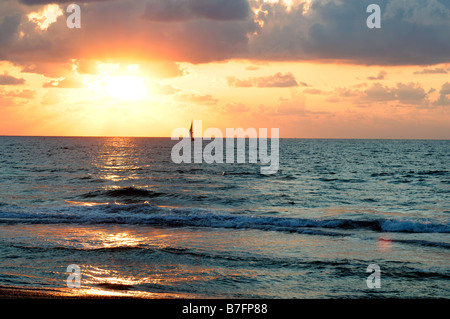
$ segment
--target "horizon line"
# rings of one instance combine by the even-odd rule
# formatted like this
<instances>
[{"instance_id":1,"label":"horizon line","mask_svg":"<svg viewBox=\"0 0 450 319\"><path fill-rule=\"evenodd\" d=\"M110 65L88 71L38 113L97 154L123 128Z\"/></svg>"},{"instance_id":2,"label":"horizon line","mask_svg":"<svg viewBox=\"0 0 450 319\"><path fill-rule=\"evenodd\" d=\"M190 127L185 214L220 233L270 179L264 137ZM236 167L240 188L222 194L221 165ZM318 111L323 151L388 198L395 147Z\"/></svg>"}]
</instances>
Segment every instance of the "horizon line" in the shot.
<instances>
[{"instance_id":1,"label":"horizon line","mask_svg":"<svg viewBox=\"0 0 450 319\"><path fill-rule=\"evenodd\" d=\"M368 138L348 137L279 137L279 139L293 139L316 140L372 140L444 140L450 140L450 137L446 138L400 138L396 137L390 138L366 137ZM116 135L118 136L108 135L4 135L0 134L0 137L38 137L71 138L164 138L171 139L171 136L124 136ZM203 139L203 137L193 137L199 139L199 138ZM224 138L232 138L230 137L221 137ZM233 138L243 138L241 137L235 137ZM266 138L271 139L271 136ZM245 138L249 138L247 135Z\"/></svg>"}]
</instances>

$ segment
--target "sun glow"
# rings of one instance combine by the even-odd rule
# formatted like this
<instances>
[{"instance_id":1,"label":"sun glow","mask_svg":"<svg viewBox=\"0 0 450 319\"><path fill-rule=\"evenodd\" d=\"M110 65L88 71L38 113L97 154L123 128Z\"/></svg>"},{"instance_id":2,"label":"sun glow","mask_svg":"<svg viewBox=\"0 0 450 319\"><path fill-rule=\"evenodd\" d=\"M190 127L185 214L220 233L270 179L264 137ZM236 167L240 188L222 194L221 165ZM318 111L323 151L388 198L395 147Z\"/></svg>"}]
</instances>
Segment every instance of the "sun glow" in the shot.
<instances>
[{"instance_id":1,"label":"sun glow","mask_svg":"<svg viewBox=\"0 0 450 319\"><path fill-rule=\"evenodd\" d=\"M42 11L37 12L33 12L28 15L28 19L32 22L36 23L37 27L41 30L47 30L47 29L52 23L56 22L58 17L63 15L63 12L57 4L50 4L45 7Z\"/></svg>"},{"instance_id":2,"label":"sun glow","mask_svg":"<svg viewBox=\"0 0 450 319\"><path fill-rule=\"evenodd\" d=\"M146 82L141 76L117 75L102 75L95 78L86 77L83 82L86 87L97 94L103 94L109 98L121 100L134 101L144 100L148 98L149 94Z\"/></svg>"},{"instance_id":3,"label":"sun glow","mask_svg":"<svg viewBox=\"0 0 450 319\"><path fill-rule=\"evenodd\" d=\"M127 100L140 100L144 99L148 96L148 92L145 84L142 78L134 76L105 76L103 80L106 92L113 98Z\"/></svg>"}]
</instances>

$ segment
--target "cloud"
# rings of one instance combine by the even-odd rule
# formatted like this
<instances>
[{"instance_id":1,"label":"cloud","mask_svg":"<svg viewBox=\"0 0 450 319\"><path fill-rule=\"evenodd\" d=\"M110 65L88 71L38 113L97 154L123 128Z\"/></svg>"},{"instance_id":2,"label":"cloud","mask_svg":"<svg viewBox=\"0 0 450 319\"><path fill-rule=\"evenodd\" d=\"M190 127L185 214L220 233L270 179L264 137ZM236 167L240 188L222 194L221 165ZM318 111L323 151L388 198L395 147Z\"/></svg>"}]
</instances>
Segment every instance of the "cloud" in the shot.
<instances>
[{"instance_id":1,"label":"cloud","mask_svg":"<svg viewBox=\"0 0 450 319\"><path fill-rule=\"evenodd\" d=\"M301 6L294 6L289 12L278 5L262 4L261 9L265 12L261 19L263 26L252 40L251 54L267 60L339 60L354 64L377 65L418 65L444 63L450 60L450 3L437 0L387 0L379 3L382 14L382 29L368 29L366 25L367 14L365 8L374 1L368 0L313 0L309 12L305 15Z\"/></svg>"},{"instance_id":2,"label":"cloud","mask_svg":"<svg viewBox=\"0 0 450 319\"><path fill-rule=\"evenodd\" d=\"M378 75L376 76L370 76L366 78L369 80L381 80L385 79L386 75L387 75L386 71L380 71Z\"/></svg>"},{"instance_id":3,"label":"cloud","mask_svg":"<svg viewBox=\"0 0 450 319\"><path fill-rule=\"evenodd\" d=\"M61 77L62 74L66 74L72 70L72 63L70 62L61 63L43 62L37 63L31 62L29 63L24 63L20 65L22 73L30 73L41 74L47 77L54 78Z\"/></svg>"},{"instance_id":4,"label":"cloud","mask_svg":"<svg viewBox=\"0 0 450 319\"><path fill-rule=\"evenodd\" d=\"M238 87L249 87L270 88L274 88L295 87L299 85L296 80L294 75L289 72L285 74L279 72L274 75L259 77L254 77L247 79L238 79L233 76L227 77L227 82L229 86ZM304 87L308 85L305 83L301 82Z\"/></svg>"},{"instance_id":5,"label":"cloud","mask_svg":"<svg viewBox=\"0 0 450 319\"><path fill-rule=\"evenodd\" d=\"M0 107L12 107L21 106L25 105L27 101L25 100L30 100L34 98L36 94L36 91L27 89L21 90L8 91L3 89L4 88L0 88Z\"/></svg>"},{"instance_id":6,"label":"cloud","mask_svg":"<svg viewBox=\"0 0 450 319\"><path fill-rule=\"evenodd\" d=\"M336 90L338 93L340 97L348 98L350 97L354 97L359 95L359 92L357 90L353 90L346 88L337 88ZM363 84L362 86L364 86Z\"/></svg>"},{"instance_id":7,"label":"cloud","mask_svg":"<svg viewBox=\"0 0 450 319\"><path fill-rule=\"evenodd\" d=\"M396 99L394 90L393 89L386 86L384 86L379 83L375 83L372 87L369 88L364 91L365 97L365 99L378 102L383 101L391 101Z\"/></svg>"},{"instance_id":8,"label":"cloud","mask_svg":"<svg viewBox=\"0 0 450 319\"><path fill-rule=\"evenodd\" d=\"M312 94L316 95L314 94L326 94L328 93L322 90L313 88L311 88L303 90L304 93Z\"/></svg>"},{"instance_id":9,"label":"cloud","mask_svg":"<svg viewBox=\"0 0 450 319\"><path fill-rule=\"evenodd\" d=\"M440 91L439 92L440 95L438 100L433 103L434 106L450 106L450 82L447 82L443 84Z\"/></svg>"},{"instance_id":10,"label":"cloud","mask_svg":"<svg viewBox=\"0 0 450 319\"><path fill-rule=\"evenodd\" d=\"M421 71L417 71L413 73L415 74L447 74L448 72L443 68L436 68L434 69L424 69Z\"/></svg>"},{"instance_id":11,"label":"cloud","mask_svg":"<svg viewBox=\"0 0 450 319\"><path fill-rule=\"evenodd\" d=\"M19 6L17 0L0 3L0 45L0 58L18 65L38 64L43 62L66 63L72 60L88 59L102 61L111 61L136 60L152 62L180 62L203 63L214 61L220 61L236 57L247 50L249 40L248 35L256 30L257 25L253 20L249 5L246 0L203 0L181 1L188 3L194 12L198 15L182 21L155 21L147 18L144 14L147 2L139 0L119 1L88 1L82 7L82 25L80 29L68 29L66 23L67 14L61 16L45 30L39 30L34 23L28 20L27 15L43 9L35 6ZM166 1L152 2L167 5Z\"/></svg>"},{"instance_id":12,"label":"cloud","mask_svg":"<svg viewBox=\"0 0 450 319\"><path fill-rule=\"evenodd\" d=\"M442 85L442 87L440 91L440 95L441 94L447 95L450 94L450 83L448 82L446 82L446 83Z\"/></svg>"},{"instance_id":13,"label":"cloud","mask_svg":"<svg viewBox=\"0 0 450 319\"><path fill-rule=\"evenodd\" d=\"M14 39L14 38L18 31L18 26L19 28L21 18L20 14L14 13L10 14L12 15L8 15L2 16L4 15L0 14L0 48L9 45ZM1 57L1 50L0 52L0 59Z\"/></svg>"},{"instance_id":14,"label":"cloud","mask_svg":"<svg viewBox=\"0 0 450 319\"><path fill-rule=\"evenodd\" d=\"M212 105L216 105L218 102L218 100L214 98L209 94L205 95L189 94L182 94L176 96L176 100L184 102L187 102L197 104Z\"/></svg>"},{"instance_id":15,"label":"cloud","mask_svg":"<svg viewBox=\"0 0 450 319\"><path fill-rule=\"evenodd\" d=\"M399 102L403 104L407 104L411 105L412 104L421 105L429 101L426 100L427 94L424 90L419 84L409 83L408 84L398 83L394 90L396 97Z\"/></svg>"},{"instance_id":16,"label":"cloud","mask_svg":"<svg viewBox=\"0 0 450 319\"><path fill-rule=\"evenodd\" d=\"M296 80L294 75L290 72L285 74L279 72L272 76L262 77L257 77L252 79L254 84L258 87L262 88L263 87L293 87L298 86L298 84Z\"/></svg>"},{"instance_id":17,"label":"cloud","mask_svg":"<svg viewBox=\"0 0 450 319\"><path fill-rule=\"evenodd\" d=\"M179 0L79 1L82 6L82 29L68 29L66 23L67 13L61 16L45 30L39 30L26 16L46 3L68 4L72 1L58 0L12 0L0 2L0 59L10 61L17 65L25 65L45 63L68 63L73 59L112 60L119 61L125 59L131 60L203 63L233 59L245 59L249 61L341 61L346 63L370 65L430 65L450 62L450 3L439 0L386 0L380 3L382 14L382 28L375 30L366 27L366 8L373 0L313 0L307 14L303 5L295 0L289 10L283 2L271 3L260 0Z\"/></svg>"},{"instance_id":18,"label":"cloud","mask_svg":"<svg viewBox=\"0 0 450 319\"><path fill-rule=\"evenodd\" d=\"M19 2L27 5L50 4L57 4L74 3L74 1L72 0L19 0ZM77 3L86 3L99 2L116 1L114 0L78 0Z\"/></svg>"},{"instance_id":19,"label":"cloud","mask_svg":"<svg viewBox=\"0 0 450 319\"><path fill-rule=\"evenodd\" d=\"M423 106L429 104L428 97L428 93L422 88L420 84L412 83L413 82L405 84L403 83L397 83L395 87L390 87L381 85L380 83L376 83L372 86L364 91L363 99L367 101L368 100L376 102L381 102L396 101L404 105L421 105Z\"/></svg>"},{"instance_id":20,"label":"cloud","mask_svg":"<svg viewBox=\"0 0 450 319\"><path fill-rule=\"evenodd\" d=\"M244 20L250 15L250 8L249 3L245 0L149 0L146 4L146 9L144 14L144 18L149 20L166 22L171 21L183 21L197 19L226 20Z\"/></svg>"},{"instance_id":21,"label":"cloud","mask_svg":"<svg viewBox=\"0 0 450 319\"><path fill-rule=\"evenodd\" d=\"M172 61L148 61L139 59L141 60L136 60L122 61L119 63L111 63L115 66L113 71L108 72L109 75L130 75L130 67L135 67L135 73L144 75L155 78L169 78L182 76L188 73L186 70L177 63ZM93 59L80 59L75 61L74 65L78 74L98 74L101 70L103 65L106 65L102 61Z\"/></svg>"},{"instance_id":22,"label":"cloud","mask_svg":"<svg viewBox=\"0 0 450 319\"><path fill-rule=\"evenodd\" d=\"M229 86L236 87L253 87L253 83L252 79L239 79L234 76L228 76L227 78L227 82Z\"/></svg>"},{"instance_id":23,"label":"cloud","mask_svg":"<svg viewBox=\"0 0 450 319\"><path fill-rule=\"evenodd\" d=\"M450 14L450 6L447 1L435 0L429 0L425 1L417 0L391 0L386 3L383 18L390 19L400 19L411 24L422 25L439 25L442 23L448 23L448 18Z\"/></svg>"},{"instance_id":24,"label":"cloud","mask_svg":"<svg viewBox=\"0 0 450 319\"><path fill-rule=\"evenodd\" d=\"M43 87L46 88L82 88L83 86L81 81L71 78L64 78L60 80L53 80L46 83L44 83Z\"/></svg>"},{"instance_id":25,"label":"cloud","mask_svg":"<svg viewBox=\"0 0 450 319\"><path fill-rule=\"evenodd\" d=\"M2 75L0 75L0 85L20 85L25 83L25 79L23 78L16 78L12 76L8 75L6 72Z\"/></svg>"}]
</instances>

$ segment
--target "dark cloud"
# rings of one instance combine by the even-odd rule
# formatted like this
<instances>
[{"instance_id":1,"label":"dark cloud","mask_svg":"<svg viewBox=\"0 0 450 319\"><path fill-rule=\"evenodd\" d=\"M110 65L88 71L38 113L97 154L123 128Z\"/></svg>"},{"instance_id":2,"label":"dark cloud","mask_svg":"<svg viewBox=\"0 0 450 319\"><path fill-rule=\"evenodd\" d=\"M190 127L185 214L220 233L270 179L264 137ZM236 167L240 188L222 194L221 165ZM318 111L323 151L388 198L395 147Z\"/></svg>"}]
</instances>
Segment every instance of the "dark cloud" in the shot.
<instances>
[{"instance_id":1,"label":"dark cloud","mask_svg":"<svg viewBox=\"0 0 450 319\"><path fill-rule=\"evenodd\" d=\"M9 44L0 46L0 59L8 60L16 64L25 65L47 62L65 63L73 59L112 60L125 60L188 62L199 63L224 60L238 56L247 50L249 40L247 35L255 31L257 26L249 13L249 4L245 1L193 1L191 5L202 18L189 19L181 22L157 22L143 18L146 2L139 0L122 1L94 2L83 5L81 12L83 26L79 29L69 29L66 25L67 14L63 15L45 31L38 30L33 22L28 21L26 17L30 12L39 10L43 8L18 6L16 1L10 0L6 4L0 3L1 42ZM24 33L19 36L17 31L21 16L20 30ZM221 9L216 12L215 7Z\"/></svg>"},{"instance_id":2,"label":"dark cloud","mask_svg":"<svg viewBox=\"0 0 450 319\"><path fill-rule=\"evenodd\" d=\"M149 0L146 4L146 8L144 16L147 19L155 21L180 21L205 18L203 19L222 20L244 20L250 15L250 6L247 0Z\"/></svg>"},{"instance_id":3,"label":"dark cloud","mask_svg":"<svg viewBox=\"0 0 450 319\"><path fill-rule=\"evenodd\" d=\"M20 24L21 16L20 14L16 14L8 15L2 17L2 14L0 12L0 47L4 47L10 44L14 38L18 30L18 28ZM1 50L0 53L1 55Z\"/></svg>"},{"instance_id":4,"label":"dark cloud","mask_svg":"<svg viewBox=\"0 0 450 319\"><path fill-rule=\"evenodd\" d=\"M0 75L0 85L20 85L25 83L25 79L23 78L16 78L5 73L6 74Z\"/></svg>"},{"instance_id":5,"label":"dark cloud","mask_svg":"<svg viewBox=\"0 0 450 319\"><path fill-rule=\"evenodd\" d=\"M102 2L113 1L117 1L115 0L76 0L78 1L70 0L19 0L19 2L28 5L36 5L55 4L63 4L67 3L69 4L76 3L78 4L83 3Z\"/></svg>"},{"instance_id":6,"label":"dark cloud","mask_svg":"<svg viewBox=\"0 0 450 319\"><path fill-rule=\"evenodd\" d=\"M280 6L266 4L261 7L265 13L263 17L264 25L253 41L252 54L266 60L341 60L350 63L372 65L420 65L450 62L450 3L436 0L423 1L419 0L387 0L379 3L382 14L382 29L369 29L366 25L367 14L366 9L374 0L314 0L307 15L302 14L302 6L295 7L290 11L283 10Z\"/></svg>"},{"instance_id":7,"label":"dark cloud","mask_svg":"<svg viewBox=\"0 0 450 319\"><path fill-rule=\"evenodd\" d=\"M307 15L303 13L304 7L300 4L295 5L289 10L281 3L266 3L262 0L177 0L82 1L82 29L69 29L66 25L67 12L45 31L39 30L26 17L30 12L42 9L36 5L49 3L68 4L73 1L57 0L11 0L0 2L0 59L24 66L43 63L68 63L72 59L109 60L129 60L203 63L233 59L243 59L255 61L307 61L322 60L371 65L430 65L450 62L450 2L437 0L386 0L380 3L382 14L382 29L368 29L366 25L367 14L366 9L374 0L314 0ZM380 80L379 76L373 76L373 80Z\"/></svg>"},{"instance_id":8,"label":"dark cloud","mask_svg":"<svg viewBox=\"0 0 450 319\"><path fill-rule=\"evenodd\" d=\"M295 87L299 85L296 80L294 74L290 73L283 74L279 72L274 75L270 76L258 77L254 77L247 79L239 79L233 76L227 77L227 82L229 86L238 87L249 87L270 88L279 87L277 88L284 87ZM307 86L307 83L301 82L303 86Z\"/></svg>"}]
</instances>

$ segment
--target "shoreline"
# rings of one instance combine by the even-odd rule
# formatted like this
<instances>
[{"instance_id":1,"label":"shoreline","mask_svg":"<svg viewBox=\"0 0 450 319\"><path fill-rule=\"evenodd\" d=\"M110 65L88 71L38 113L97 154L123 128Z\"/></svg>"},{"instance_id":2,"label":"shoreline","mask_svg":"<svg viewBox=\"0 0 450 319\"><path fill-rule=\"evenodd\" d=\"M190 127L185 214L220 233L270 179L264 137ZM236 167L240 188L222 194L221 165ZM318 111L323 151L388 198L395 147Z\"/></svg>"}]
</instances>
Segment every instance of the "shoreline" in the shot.
<instances>
[{"instance_id":1,"label":"shoreline","mask_svg":"<svg viewBox=\"0 0 450 319\"><path fill-rule=\"evenodd\" d=\"M20 288L8 288L2 287L0 290L0 299L42 299L52 300L63 299L147 299L127 296L129 297L117 296L101 296L92 294L90 295L80 295L61 292L53 290L36 290Z\"/></svg>"},{"instance_id":2,"label":"shoreline","mask_svg":"<svg viewBox=\"0 0 450 319\"><path fill-rule=\"evenodd\" d=\"M72 299L77 300L94 300L117 299L141 300L162 299L175 300L177 299L192 298L192 296L184 296L167 293L154 293L138 291L132 291L122 292L112 289L81 289L76 293L72 293L64 289L33 289L14 287L4 287L0 287L0 299L6 300L17 299L25 300L26 299L37 299L56 300L60 299L64 300L68 300Z\"/></svg>"}]
</instances>

